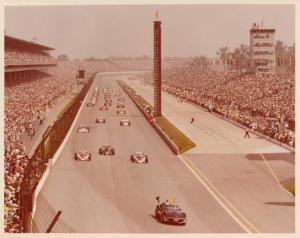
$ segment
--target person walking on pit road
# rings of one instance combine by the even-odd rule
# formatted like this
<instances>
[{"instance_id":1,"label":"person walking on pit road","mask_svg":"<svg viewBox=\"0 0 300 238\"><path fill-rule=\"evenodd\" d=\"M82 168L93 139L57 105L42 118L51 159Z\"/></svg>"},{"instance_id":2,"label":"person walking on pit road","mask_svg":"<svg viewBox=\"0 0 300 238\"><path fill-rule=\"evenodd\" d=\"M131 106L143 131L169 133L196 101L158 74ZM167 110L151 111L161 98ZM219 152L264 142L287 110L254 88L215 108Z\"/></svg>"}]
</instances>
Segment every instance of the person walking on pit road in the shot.
<instances>
[{"instance_id":1,"label":"person walking on pit road","mask_svg":"<svg viewBox=\"0 0 300 238\"><path fill-rule=\"evenodd\" d=\"M249 138L250 138L250 134L249 133L248 128L246 128L244 138L248 137Z\"/></svg>"},{"instance_id":2,"label":"person walking on pit road","mask_svg":"<svg viewBox=\"0 0 300 238\"><path fill-rule=\"evenodd\" d=\"M190 123L192 124L194 121L194 117L192 117Z\"/></svg>"}]
</instances>

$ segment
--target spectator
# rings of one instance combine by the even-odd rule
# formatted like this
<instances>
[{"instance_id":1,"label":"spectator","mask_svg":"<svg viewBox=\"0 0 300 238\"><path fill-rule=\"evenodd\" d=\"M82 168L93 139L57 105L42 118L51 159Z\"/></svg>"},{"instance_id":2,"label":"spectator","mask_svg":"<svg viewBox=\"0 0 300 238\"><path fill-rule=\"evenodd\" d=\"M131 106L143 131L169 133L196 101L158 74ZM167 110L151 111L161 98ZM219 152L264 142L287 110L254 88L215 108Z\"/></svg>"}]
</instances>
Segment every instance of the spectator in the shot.
<instances>
[{"instance_id":1,"label":"spectator","mask_svg":"<svg viewBox=\"0 0 300 238\"><path fill-rule=\"evenodd\" d=\"M162 90L175 96L180 100L191 102L202 106L210 112L214 112L222 115L243 125L289 145L294 145L295 129L295 75L282 75L278 74L272 75L256 75L254 74L242 75L236 72L227 73L208 69L202 69L192 65L188 65L183 67L175 67L168 69L162 71ZM144 83L153 84L151 75L145 75ZM279 130L274 126L277 122ZM277 129L277 134L275 135Z\"/></svg>"}]
</instances>

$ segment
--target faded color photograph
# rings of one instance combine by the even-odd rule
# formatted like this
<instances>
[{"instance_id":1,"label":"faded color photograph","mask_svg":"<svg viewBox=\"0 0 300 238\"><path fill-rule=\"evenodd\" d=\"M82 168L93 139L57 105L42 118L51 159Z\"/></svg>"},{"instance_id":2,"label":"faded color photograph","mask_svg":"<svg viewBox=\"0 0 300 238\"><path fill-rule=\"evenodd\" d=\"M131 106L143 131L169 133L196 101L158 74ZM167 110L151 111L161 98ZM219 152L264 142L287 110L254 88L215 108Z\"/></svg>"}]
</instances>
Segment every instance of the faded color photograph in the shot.
<instances>
[{"instance_id":1,"label":"faded color photograph","mask_svg":"<svg viewBox=\"0 0 300 238\"><path fill-rule=\"evenodd\" d=\"M150 5L135 5L5 6L4 11L4 190L4 233L146 233L295 233L295 5L289 4L240 5L236 4Z\"/></svg>"}]
</instances>

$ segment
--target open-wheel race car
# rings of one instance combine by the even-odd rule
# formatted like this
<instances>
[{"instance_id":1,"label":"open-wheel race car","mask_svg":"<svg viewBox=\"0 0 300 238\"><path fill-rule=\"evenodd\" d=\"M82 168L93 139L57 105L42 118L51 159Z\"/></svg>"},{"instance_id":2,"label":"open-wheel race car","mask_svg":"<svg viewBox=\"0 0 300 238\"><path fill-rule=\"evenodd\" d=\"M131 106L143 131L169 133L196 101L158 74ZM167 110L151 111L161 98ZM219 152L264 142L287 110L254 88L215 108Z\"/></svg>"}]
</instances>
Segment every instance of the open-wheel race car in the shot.
<instances>
[{"instance_id":1,"label":"open-wheel race car","mask_svg":"<svg viewBox=\"0 0 300 238\"><path fill-rule=\"evenodd\" d=\"M100 106L99 109L101 111L107 111L108 109L108 107L106 106Z\"/></svg>"},{"instance_id":2,"label":"open-wheel race car","mask_svg":"<svg viewBox=\"0 0 300 238\"><path fill-rule=\"evenodd\" d=\"M165 202L161 203L159 201L159 196L155 198L158 202L155 209L155 218L162 223L174 224L181 225L185 225L187 221L187 217L186 214L177 204L171 203L167 200Z\"/></svg>"},{"instance_id":3,"label":"open-wheel race car","mask_svg":"<svg viewBox=\"0 0 300 238\"><path fill-rule=\"evenodd\" d=\"M89 126L84 125L80 125L77 130L79 134L80 133L89 133L90 129Z\"/></svg>"},{"instance_id":4,"label":"open-wheel race car","mask_svg":"<svg viewBox=\"0 0 300 238\"><path fill-rule=\"evenodd\" d=\"M101 124L102 124L106 123L106 119L104 118L96 118L95 122Z\"/></svg>"},{"instance_id":5,"label":"open-wheel race car","mask_svg":"<svg viewBox=\"0 0 300 238\"><path fill-rule=\"evenodd\" d=\"M112 105L112 101L108 100L106 102L105 100L104 106L111 106Z\"/></svg>"},{"instance_id":6,"label":"open-wheel race car","mask_svg":"<svg viewBox=\"0 0 300 238\"><path fill-rule=\"evenodd\" d=\"M86 105L88 107L92 107L96 105L96 100L94 97L93 99L89 101Z\"/></svg>"},{"instance_id":7,"label":"open-wheel race car","mask_svg":"<svg viewBox=\"0 0 300 238\"><path fill-rule=\"evenodd\" d=\"M109 88L107 87L105 88L103 88L103 93L107 93L109 90Z\"/></svg>"},{"instance_id":8,"label":"open-wheel race car","mask_svg":"<svg viewBox=\"0 0 300 238\"><path fill-rule=\"evenodd\" d=\"M81 151L75 152L74 157L75 160L80 161L91 161L91 153L88 152L84 150L79 150Z\"/></svg>"},{"instance_id":9,"label":"open-wheel race car","mask_svg":"<svg viewBox=\"0 0 300 238\"><path fill-rule=\"evenodd\" d=\"M102 155L115 155L115 149L111 146L103 146L99 148L99 154Z\"/></svg>"},{"instance_id":10,"label":"open-wheel race car","mask_svg":"<svg viewBox=\"0 0 300 238\"><path fill-rule=\"evenodd\" d=\"M117 109L117 114L126 114L126 111L123 109Z\"/></svg>"},{"instance_id":11,"label":"open-wheel race car","mask_svg":"<svg viewBox=\"0 0 300 238\"><path fill-rule=\"evenodd\" d=\"M112 97L110 93L109 92L105 92L107 93L104 93L104 99L107 100L111 100L111 96Z\"/></svg>"},{"instance_id":12,"label":"open-wheel race car","mask_svg":"<svg viewBox=\"0 0 300 238\"><path fill-rule=\"evenodd\" d=\"M124 119L120 121L120 126L131 126L131 121L126 119Z\"/></svg>"},{"instance_id":13,"label":"open-wheel race car","mask_svg":"<svg viewBox=\"0 0 300 238\"><path fill-rule=\"evenodd\" d=\"M124 109L125 107L125 105L123 104L117 104L117 109Z\"/></svg>"},{"instance_id":14,"label":"open-wheel race car","mask_svg":"<svg viewBox=\"0 0 300 238\"><path fill-rule=\"evenodd\" d=\"M141 152L136 152L130 156L130 158L131 162L136 163L148 163L148 156Z\"/></svg>"},{"instance_id":15,"label":"open-wheel race car","mask_svg":"<svg viewBox=\"0 0 300 238\"><path fill-rule=\"evenodd\" d=\"M123 98L118 98L117 101L119 103L124 103L125 101L125 99Z\"/></svg>"}]
</instances>

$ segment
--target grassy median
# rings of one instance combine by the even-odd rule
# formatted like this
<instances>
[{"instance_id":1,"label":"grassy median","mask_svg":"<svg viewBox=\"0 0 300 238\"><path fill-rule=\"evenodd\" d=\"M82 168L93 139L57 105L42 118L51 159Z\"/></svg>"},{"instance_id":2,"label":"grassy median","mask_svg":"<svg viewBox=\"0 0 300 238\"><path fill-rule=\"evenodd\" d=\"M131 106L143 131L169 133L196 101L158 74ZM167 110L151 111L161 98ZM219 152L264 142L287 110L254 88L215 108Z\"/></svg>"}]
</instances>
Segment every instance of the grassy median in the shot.
<instances>
[{"instance_id":1,"label":"grassy median","mask_svg":"<svg viewBox=\"0 0 300 238\"><path fill-rule=\"evenodd\" d=\"M191 140L176 127L169 121L163 116L159 116L161 117L156 117L156 122L159 126L168 136L178 147L179 149L179 154L181 154L196 146Z\"/></svg>"},{"instance_id":2,"label":"grassy median","mask_svg":"<svg viewBox=\"0 0 300 238\"><path fill-rule=\"evenodd\" d=\"M294 178L281 182L281 184L284 188L290 192L295 196L295 178Z\"/></svg>"},{"instance_id":3,"label":"grassy median","mask_svg":"<svg viewBox=\"0 0 300 238\"><path fill-rule=\"evenodd\" d=\"M163 116L159 116L161 117L155 117L157 125L158 125L177 146L179 149L179 154L181 154L196 146L190 139L175 126L165 117ZM145 105L149 105L151 110L154 107L142 97L138 94L137 100L139 104L143 106ZM130 89L130 91L135 93L135 90L130 87L125 83L122 81L123 84Z\"/></svg>"}]
</instances>

